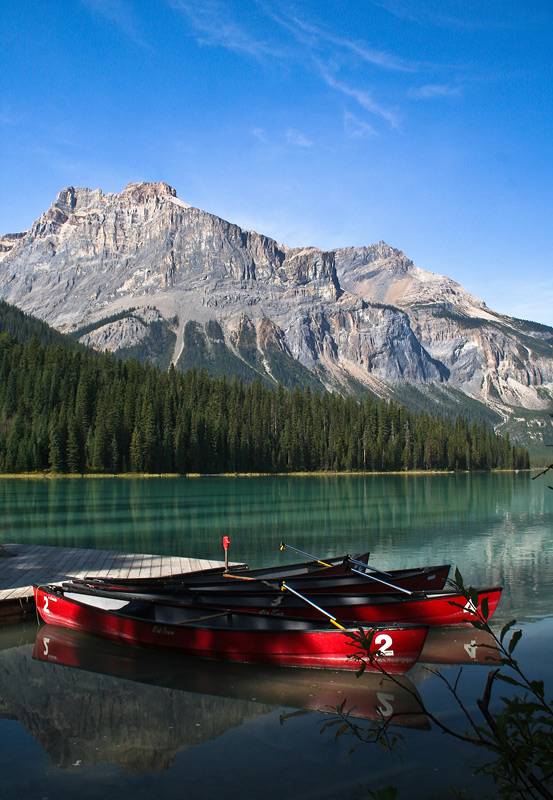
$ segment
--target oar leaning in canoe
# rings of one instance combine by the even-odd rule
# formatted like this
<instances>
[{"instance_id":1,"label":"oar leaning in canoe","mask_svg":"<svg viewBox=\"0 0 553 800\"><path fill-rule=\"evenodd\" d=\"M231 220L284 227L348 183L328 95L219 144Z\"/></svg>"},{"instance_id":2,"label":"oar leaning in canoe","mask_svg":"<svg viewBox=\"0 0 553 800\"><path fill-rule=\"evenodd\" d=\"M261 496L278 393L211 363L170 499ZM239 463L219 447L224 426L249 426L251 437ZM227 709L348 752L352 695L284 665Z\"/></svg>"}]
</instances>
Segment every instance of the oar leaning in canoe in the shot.
<instances>
[{"instance_id":1,"label":"oar leaning in canoe","mask_svg":"<svg viewBox=\"0 0 553 800\"><path fill-rule=\"evenodd\" d=\"M332 624L342 630L346 630L345 626L341 625L336 619L336 617L323 609L321 607L305 597L291 587L287 585L285 581L282 581L281 586L281 590L290 592L312 607L323 615L327 617Z\"/></svg>"},{"instance_id":2,"label":"oar leaning in canoe","mask_svg":"<svg viewBox=\"0 0 553 800\"><path fill-rule=\"evenodd\" d=\"M193 592L200 592L215 597L219 594L239 593L248 591L257 592L266 588L279 593L281 580L286 580L292 583L294 588L307 594L351 594L372 596L378 593L396 592L409 596L413 592L443 589L449 572L449 565L434 566L393 571L391 579L385 579L375 576L371 576L352 566L347 573L336 574L302 574L298 576L275 573L269 573L268 577L265 572L250 574L241 571L224 573L224 577L212 582L202 582L185 580L168 583L155 580L149 581L128 579L121 581L107 577L100 579L75 579L74 584L80 583L86 586L134 592L153 592L170 596Z\"/></svg>"},{"instance_id":3,"label":"oar leaning in canoe","mask_svg":"<svg viewBox=\"0 0 553 800\"><path fill-rule=\"evenodd\" d=\"M395 592L402 592L407 595L411 596L413 592L396 583L392 583L367 572L363 572L359 569L352 567L350 571L362 577L380 584ZM233 578L244 581L257 580L245 575L236 575L226 571L223 575L224 578ZM348 561L352 564L363 567L370 566L348 555ZM388 571L380 574L394 578ZM295 550L302 555L308 555L302 550ZM286 545L281 545L281 548L286 547ZM318 561L319 565L324 562ZM263 583L267 583L267 581L260 581Z\"/></svg>"},{"instance_id":4,"label":"oar leaning in canoe","mask_svg":"<svg viewBox=\"0 0 553 800\"><path fill-rule=\"evenodd\" d=\"M294 547L282 541L281 540L279 550L289 549L296 553L326 566L330 566L326 562L322 561L316 557L304 551ZM350 556L347 556L348 561L359 564L363 567L387 576L390 577L391 574L378 568L370 565L367 557L367 562L360 562Z\"/></svg>"},{"instance_id":5,"label":"oar leaning in canoe","mask_svg":"<svg viewBox=\"0 0 553 800\"><path fill-rule=\"evenodd\" d=\"M361 576L366 579L376 581L376 582L385 586L390 590L400 592L410 596L414 594L413 592L389 581L386 581L380 578L361 571L352 567L351 572ZM223 576L227 579L234 579L246 581L257 581L258 583L262 583L268 586L272 586L267 581L247 576L230 573L226 572ZM362 562L349 558L352 564L362 564Z\"/></svg>"},{"instance_id":6,"label":"oar leaning in canoe","mask_svg":"<svg viewBox=\"0 0 553 800\"><path fill-rule=\"evenodd\" d=\"M393 582L391 580L387 581L373 574L375 572L388 578L393 579L392 574L367 563L362 562L353 557L349 556L347 558L348 562L354 565L351 569L351 571L368 579L376 582L382 584L392 590L403 592L408 595L413 594L408 589L404 588ZM289 549L298 554L316 561L322 564L326 563L314 556L304 551L287 544L281 540L280 546L280 550ZM364 571L355 568L355 566L362 567ZM371 570L371 573L366 572L367 569Z\"/></svg>"},{"instance_id":7,"label":"oar leaning in canoe","mask_svg":"<svg viewBox=\"0 0 553 800\"><path fill-rule=\"evenodd\" d=\"M350 566L347 553L345 555L328 559L323 563L328 566L323 566L319 563L314 563L313 559L307 562L250 569L245 565L235 565L232 569L233 573L244 574L264 579L287 579L291 577L309 577L314 579L323 575L326 577L350 574ZM223 567L209 569L169 575L164 576L122 577L108 575L104 576L87 576L83 580L88 583L116 585L121 587L130 586L157 586L169 588L186 584L203 585L215 585L223 582L226 573ZM355 556L365 566L369 556L368 552Z\"/></svg>"}]
</instances>

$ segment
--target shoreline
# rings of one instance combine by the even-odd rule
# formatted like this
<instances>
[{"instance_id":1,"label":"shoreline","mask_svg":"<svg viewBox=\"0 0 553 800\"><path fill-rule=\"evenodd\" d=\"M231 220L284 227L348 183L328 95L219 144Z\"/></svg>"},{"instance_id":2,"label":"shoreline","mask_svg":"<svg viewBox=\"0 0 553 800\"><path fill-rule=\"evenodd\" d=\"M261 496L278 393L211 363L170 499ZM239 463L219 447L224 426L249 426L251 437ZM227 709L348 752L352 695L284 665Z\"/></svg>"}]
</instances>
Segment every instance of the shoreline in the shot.
<instances>
[{"instance_id":1,"label":"shoreline","mask_svg":"<svg viewBox=\"0 0 553 800\"><path fill-rule=\"evenodd\" d=\"M115 474L103 473L86 473L82 474L68 473L43 473L39 472L19 473L0 473L0 479L47 480L69 479L74 480L101 479L136 479L169 478L175 479L184 478L188 479L207 478L299 477L362 477L391 475L400 476L460 475L506 473L513 473L532 472L539 468L531 468L525 469L458 470L444 470L372 471L368 472L350 471L337 472L333 471L292 472L280 473L119 473Z\"/></svg>"}]
</instances>

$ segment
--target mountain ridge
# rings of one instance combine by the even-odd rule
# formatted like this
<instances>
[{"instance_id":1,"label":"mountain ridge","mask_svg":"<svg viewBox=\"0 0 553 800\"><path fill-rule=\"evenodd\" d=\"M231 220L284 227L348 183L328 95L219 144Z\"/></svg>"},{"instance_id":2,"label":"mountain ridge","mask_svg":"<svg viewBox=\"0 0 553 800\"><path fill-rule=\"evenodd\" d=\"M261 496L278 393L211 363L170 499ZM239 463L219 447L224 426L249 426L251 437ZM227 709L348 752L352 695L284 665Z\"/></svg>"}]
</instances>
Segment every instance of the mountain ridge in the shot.
<instances>
[{"instance_id":1,"label":"mountain ridge","mask_svg":"<svg viewBox=\"0 0 553 800\"><path fill-rule=\"evenodd\" d=\"M0 236L0 297L68 334L87 328L79 340L94 347L184 369L203 351L212 372L241 370L246 379L259 376L270 383L310 385L350 393L372 392L384 397L412 388L434 397L465 396L509 420L517 408L538 412L551 408L553 393L553 328L499 314L449 278L420 269L402 252L381 241L372 245L323 250L313 246L292 248L254 231L249 231L180 200L170 184L134 182L118 194L67 186L27 232Z\"/></svg>"}]
</instances>

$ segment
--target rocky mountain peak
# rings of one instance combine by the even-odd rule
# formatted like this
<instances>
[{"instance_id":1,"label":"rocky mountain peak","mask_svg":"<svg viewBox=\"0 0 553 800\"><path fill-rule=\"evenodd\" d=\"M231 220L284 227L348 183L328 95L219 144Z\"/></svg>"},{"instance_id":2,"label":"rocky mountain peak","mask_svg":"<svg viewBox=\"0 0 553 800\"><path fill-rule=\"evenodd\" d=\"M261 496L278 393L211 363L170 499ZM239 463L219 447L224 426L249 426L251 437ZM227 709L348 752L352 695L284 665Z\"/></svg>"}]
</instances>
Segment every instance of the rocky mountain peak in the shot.
<instances>
[{"instance_id":1,"label":"rocky mountain peak","mask_svg":"<svg viewBox=\"0 0 553 800\"><path fill-rule=\"evenodd\" d=\"M485 304L449 278L418 268L404 253L384 242L327 251L314 247L287 247L262 234L249 231L181 201L168 183L131 182L120 194L67 186L27 233L0 235L0 297L67 333L78 330L81 340L92 346L184 368L204 362L213 369L272 381L297 382L348 391L371 390L382 396L394 396L402 386L440 387L440 391L461 392L507 416L511 407L541 408L550 403L553 392L553 329L512 320L486 308Z\"/></svg>"},{"instance_id":2,"label":"rocky mountain peak","mask_svg":"<svg viewBox=\"0 0 553 800\"><path fill-rule=\"evenodd\" d=\"M364 297L370 297L373 301L405 309L432 304L449 308L466 315L473 316L486 315L485 304L454 281L444 276L424 270L418 267L400 251L381 242L376 245L358 248L342 248L336 251L336 265L341 284L347 289Z\"/></svg>"},{"instance_id":3,"label":"rocky mountain peak","mask_svg":"<svg viewBox=\"0 0 553 800\"><path fill-rule=\"evenodd\" d=\"M86 187L77 187L69 186L60 191L53 205L67 214L88 210L95 207L103 207L115 198L122 204L137 205L166 198L177 198L176 190L165 182L130 182L119 195L110 194L106 195L100 189L92 190Z\"/></svg>"},{"instance_id":4,"label":"rocky mountain peak","mask_svg":"<svg viewBox=\"0 0 553 800\"><path fill-rule=\"evenodd\" d=\"M373 263L377 263L382 267L390 267L397 271L402 268L405 270L413 266L413 262L404 255L402 251L392 247L382 240L375 244L358 247L349 247L341 248L336 251L345 268L347 263L349 269L362 265L366 267Z\"/></svg>"},{"instance_id":5,"label":"rocky mountain peak","mask_svg":"<svg viewBox=\"0 0 553 800\"><path fill-rule=\"evenodd\" d=\"M58 193L55 204L58 207L71 213L75 208L77 204L77 190L71 186L65 188Z\"/></svg>"},{"instance_id":6,"label":"rocky mountain peak","mask_svg":"<svg viewBox=\"0 0 553 800\"><path fill-rule=\"evenodd\" d=\"M92 190L86 187L77 187L69 186L59 192L53 206L62 211L67 215L80 211L84 211L103 203L105 196L101 189Z\"/></svg>"},{"instance_id":7,"label":"rocky mountain peak","mask_svg":"<svg viewBox=\"0 0 553 800\"><path fill-rule=\"evenodd\" d=\"M160 198L164 196L177 197L176 190L165 182L132 182L128 184L120 195L121 200L125 199L133 203L142 203L154 199Z\"/></svg>"}]
</instances>

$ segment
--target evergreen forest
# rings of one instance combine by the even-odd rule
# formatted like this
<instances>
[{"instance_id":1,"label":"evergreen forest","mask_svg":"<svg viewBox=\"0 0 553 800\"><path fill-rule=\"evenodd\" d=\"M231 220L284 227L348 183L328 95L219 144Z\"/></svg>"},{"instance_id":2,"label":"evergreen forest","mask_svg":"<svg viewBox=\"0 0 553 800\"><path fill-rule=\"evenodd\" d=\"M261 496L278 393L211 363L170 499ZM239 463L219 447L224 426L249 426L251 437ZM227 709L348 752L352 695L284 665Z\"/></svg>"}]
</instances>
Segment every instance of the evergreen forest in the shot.
<instances>
[{"instance_id":1,"label":"evergreen forest","mask_svg":"<svg viewBox=\"0 0 553 800\"><path fill-rule=\"evenodd\" d=\"M0 441L0 473L52 472L57 473L267 473L317 471L483 470L529 468L529 453L497 434L484 422L409 412L404 406L367 396L364 401L305 388L268 388L258 379L246 386L239 378L210 377L204 369L190 368L185 374L171 367L166 372L145 364L46 339L35 329L27 330L19 320L16 333L12 324L0 326Z\"/></svg>"}]
</instances>

